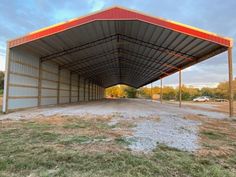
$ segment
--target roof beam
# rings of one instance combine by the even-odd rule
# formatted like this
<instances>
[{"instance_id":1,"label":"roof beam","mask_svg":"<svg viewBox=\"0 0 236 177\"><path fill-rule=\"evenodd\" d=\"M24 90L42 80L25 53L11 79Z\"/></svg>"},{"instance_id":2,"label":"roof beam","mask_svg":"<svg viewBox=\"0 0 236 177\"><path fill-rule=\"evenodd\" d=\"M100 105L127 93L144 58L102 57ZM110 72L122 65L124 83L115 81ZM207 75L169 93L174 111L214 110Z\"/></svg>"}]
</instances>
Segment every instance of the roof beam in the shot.
<instances>
[{"instance_id":1,"label":"roof beam","mask_svg":"<svg viewBox=\"0 0 236 177\"><path fill-rule=\"evenodd\" d=\"M59 51L49 55L41 57L42 61L46 61L51 60L55 58L63 56L69 54L74 53L78 51L83 50L100 45L117 39L117 34L113 34L115 35L111 35L97 40L93 41L77 46L63 50Z\"/></svg>"}]
</instances>

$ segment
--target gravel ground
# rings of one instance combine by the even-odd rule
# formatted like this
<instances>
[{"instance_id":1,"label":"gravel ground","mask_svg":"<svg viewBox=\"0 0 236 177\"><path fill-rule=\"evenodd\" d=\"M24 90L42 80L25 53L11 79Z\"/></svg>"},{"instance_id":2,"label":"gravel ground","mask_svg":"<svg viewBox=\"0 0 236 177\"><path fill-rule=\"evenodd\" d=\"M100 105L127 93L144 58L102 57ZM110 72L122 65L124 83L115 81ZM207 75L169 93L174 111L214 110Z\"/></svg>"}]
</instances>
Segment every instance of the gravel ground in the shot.
<instances>
[{"instance_id":1,"label":"gravel ground","mask_svg":"<svg viewBox=\"0 0 236 177\"><path fill-rule=\"evenodd\" d=\"M106 100L60 106L55 106L37 109L38 108L6 114L8 115L1 115L0 120L9 119L13 120L30 119L40 117L45 117L55 115L74 115L72 116L89 114L98 115L112 115L112 120L108 123L111 125L115 124L122 120L132 120L136 125L136 127L132 128L133 134L132 136L127 138L132 140L129 146L134 151L148 152L155 148L158 143L163 143L171 147L177 148L181 150L190 151L194 151L199 148L198 141L198 126L201 122L185 119L185 116L190 115L196 115L208 118L221 119L227 118L227 114L217 112L209 111L198 109L185 106L181 109L175 104L162 104L155 102L144 100L132 99L114 99L112 100ZM158 120L148 119L154 115L160 119Z\"/></svg>"}]
</instances>

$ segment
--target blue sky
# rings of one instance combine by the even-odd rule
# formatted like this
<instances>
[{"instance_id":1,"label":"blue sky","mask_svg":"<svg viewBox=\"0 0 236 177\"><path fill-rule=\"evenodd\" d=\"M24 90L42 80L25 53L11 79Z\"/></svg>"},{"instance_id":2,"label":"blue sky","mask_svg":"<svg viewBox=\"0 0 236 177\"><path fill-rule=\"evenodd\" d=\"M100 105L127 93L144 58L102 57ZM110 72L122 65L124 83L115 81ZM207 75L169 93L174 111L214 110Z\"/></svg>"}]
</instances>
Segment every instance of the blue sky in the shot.
<instances>
[{"instance_id":1,"label":"blue sky","mask_svg":"<svg viewBox=\"0 0 236 177\"><path fill-rule=\"evenodd\" d=\"M207 30L218 34L236 39L236 13L235 9L236 5L236 0L229 0L225 1L219 0L156 0L77 0L64 1L66 0L53 0L49 1L45 0L11 0L1 0L0 7L0 70L5 70L5 61L6 41L13 38L17 37L38 29L90 13L108 7L117 5L136 10L152 15L172 20ZM184 84L198 86L213 86L222 81L226 81L228 77L227 71L227 53L222 54L183 71L183 80ZM175 74L164 79L163 83L166 85L171 85L175 86L178 82L178 75ZM235 71L236 69L236 52L234 48L233 54ZM236 73L234 70L234 77ZM157 81L154 85L159 83Z\"/></svg>"}]
</instances>

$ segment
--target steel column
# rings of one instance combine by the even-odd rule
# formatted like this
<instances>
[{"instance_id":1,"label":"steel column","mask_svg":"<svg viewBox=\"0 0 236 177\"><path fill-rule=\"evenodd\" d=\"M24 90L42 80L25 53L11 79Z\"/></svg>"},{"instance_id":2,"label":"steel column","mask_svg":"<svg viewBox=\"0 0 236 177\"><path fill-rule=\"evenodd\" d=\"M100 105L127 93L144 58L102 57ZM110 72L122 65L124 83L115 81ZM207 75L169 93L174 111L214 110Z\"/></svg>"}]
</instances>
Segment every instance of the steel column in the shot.
<instances>
[{"instance_id":1,"label":"steel column","mask_svg":"<svg viewBox=\"0 0 236 177\"><path fill-rule=\"evenodd\" d=\"M39 68L38 83L38 106L42 105L41 104L41 89L42 83L41 85L42 79L42 61L43 60L39 59Z\"/></svg>"},{"instance_id":2,"label":"steel column","mask_svg":"<svg viewBox=\"0 0 236 177\"><path fill-rule=\"evenodd\" d=\"M58 70L58 79L57 92L57 104L61 103L60 102L60 83L61 69L59 65Z\"/></svg>"},{"instance_id":3,"label":"steel column","mask_svg":"<svg viewBox=\"0 0 236 177\"><path fill-rule=\"evenodd\" d=\"M90 81L88 81L88 101L90 101Z\"/></svg>"},{"instance_id":4,"label":"steel column","mask_svg":"<svg viewBox=\"0 0 236 177\"><path fill-rule=\"evenodd\" d=\"M232 84L233 76L233 71L232 56L232 47L228 48L228 65L229 81L229 88L228 92L229 98L229 116L232 117L233 117L234 112L233 111L233 99L234 101L233 88Z\"/></svg>"},{"instance_id":5,"label":"steel column","mask_svg":"<svg viewBox=\"0 0 236 177\"><path fill-rule=\"evenodd\" d=\"M70 79L69 83L70 81L69 86L69 103L71 103L71 102L72 98L71 100L72 95L71 91L72 93L72 72L70 70Z\"/></svg>"},{"instance_id":6,"label":"steel column","mask_svg":"<svg viewBox=\"0 0 236 177\"><path fill-rule=\"evenodd\" d=\"M181 109L182 103L182 83L181 70L179 72L179 106Z\"/></svg>"},{"instance_id":7,"label":"steel column","mask_svg":"<svg viewBox=\"0 0 236 177\"><path fill-rule=\"evenodd\" d=\"M162 82L162 78L160 81L160 86L161 84L160 88L161 86L160 91L160 101L162 105L163 93L163 89Z\"/></svg>"},{"instance_id":8,"label":"steel column","mask_svg":"<svg viewBox=\"0 0 236 177\"><path fill-rule=\"evenodd\" d=\"M84 78L84 100L83 100L84 102L86 98L85 94L86 90L86 80Z\"/></svg>"},{"instance_id":9,"label":"steel column","mask_svg":"<svg viewBox=\"0 0 236 177\"><path fill-rule=\"evenodd\" d=\"M4 84L4 89L3 102L3 106L2 111L5 113L9 112L8 111L8 105L9 101L8 103L9 95L9 80L10 76L11 60L10 53L9 42L7 42L6 57L6 63L5 67L6 66L5 70L6 72L5 71Z\"/></svg>"},{"instance_id":10,"label":"steel column","mask_svg":"<svg viewBox=\"0 0 236 177\"><path fill-rule=\"evenodd\" d=\"M151 101L153 99L152 94L153 96L152 88L153 90L153 83L151 83Z\"/></svg>"},{"instance_id":11,"label":"steel column","mask_svg":"<svg viewBox=\"0 0 236 177\"><path fill-rule=\"evenodd\" d=\"M79 102L80 94L80 76L78 74L78 93L77 102Z\"/></svg>"}]
</instances>

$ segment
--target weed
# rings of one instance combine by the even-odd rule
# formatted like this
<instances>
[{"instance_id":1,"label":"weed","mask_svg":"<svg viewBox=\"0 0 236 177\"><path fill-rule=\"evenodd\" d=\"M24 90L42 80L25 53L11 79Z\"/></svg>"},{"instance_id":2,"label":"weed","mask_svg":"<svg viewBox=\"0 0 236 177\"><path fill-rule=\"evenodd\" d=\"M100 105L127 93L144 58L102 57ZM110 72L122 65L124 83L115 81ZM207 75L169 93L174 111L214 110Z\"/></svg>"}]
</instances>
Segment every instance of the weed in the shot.
<instances>
[{"instance_id":1,"label":"weed","mask_svg":"<svg viewBox=\"0 0 236 177\"><path fill-rule=\"evenodd\" d=\"M202 131L201 133L210 139L214 140L221 139L225 137L225 134L219 132L209 131Z\"/></svg>"},{"instance_id":2,"label":"weed","mask_svg":"<svg viewBox=\"0 0 236 177\"><path fill-rule=\"evenodd\" d=\"M123 137L118 137L120 138L116 138L115 141L116 143L122 145L126 145L126 146L131 144L130 140L129 142L128 139Z\"/></svg>"}]
</instances>

